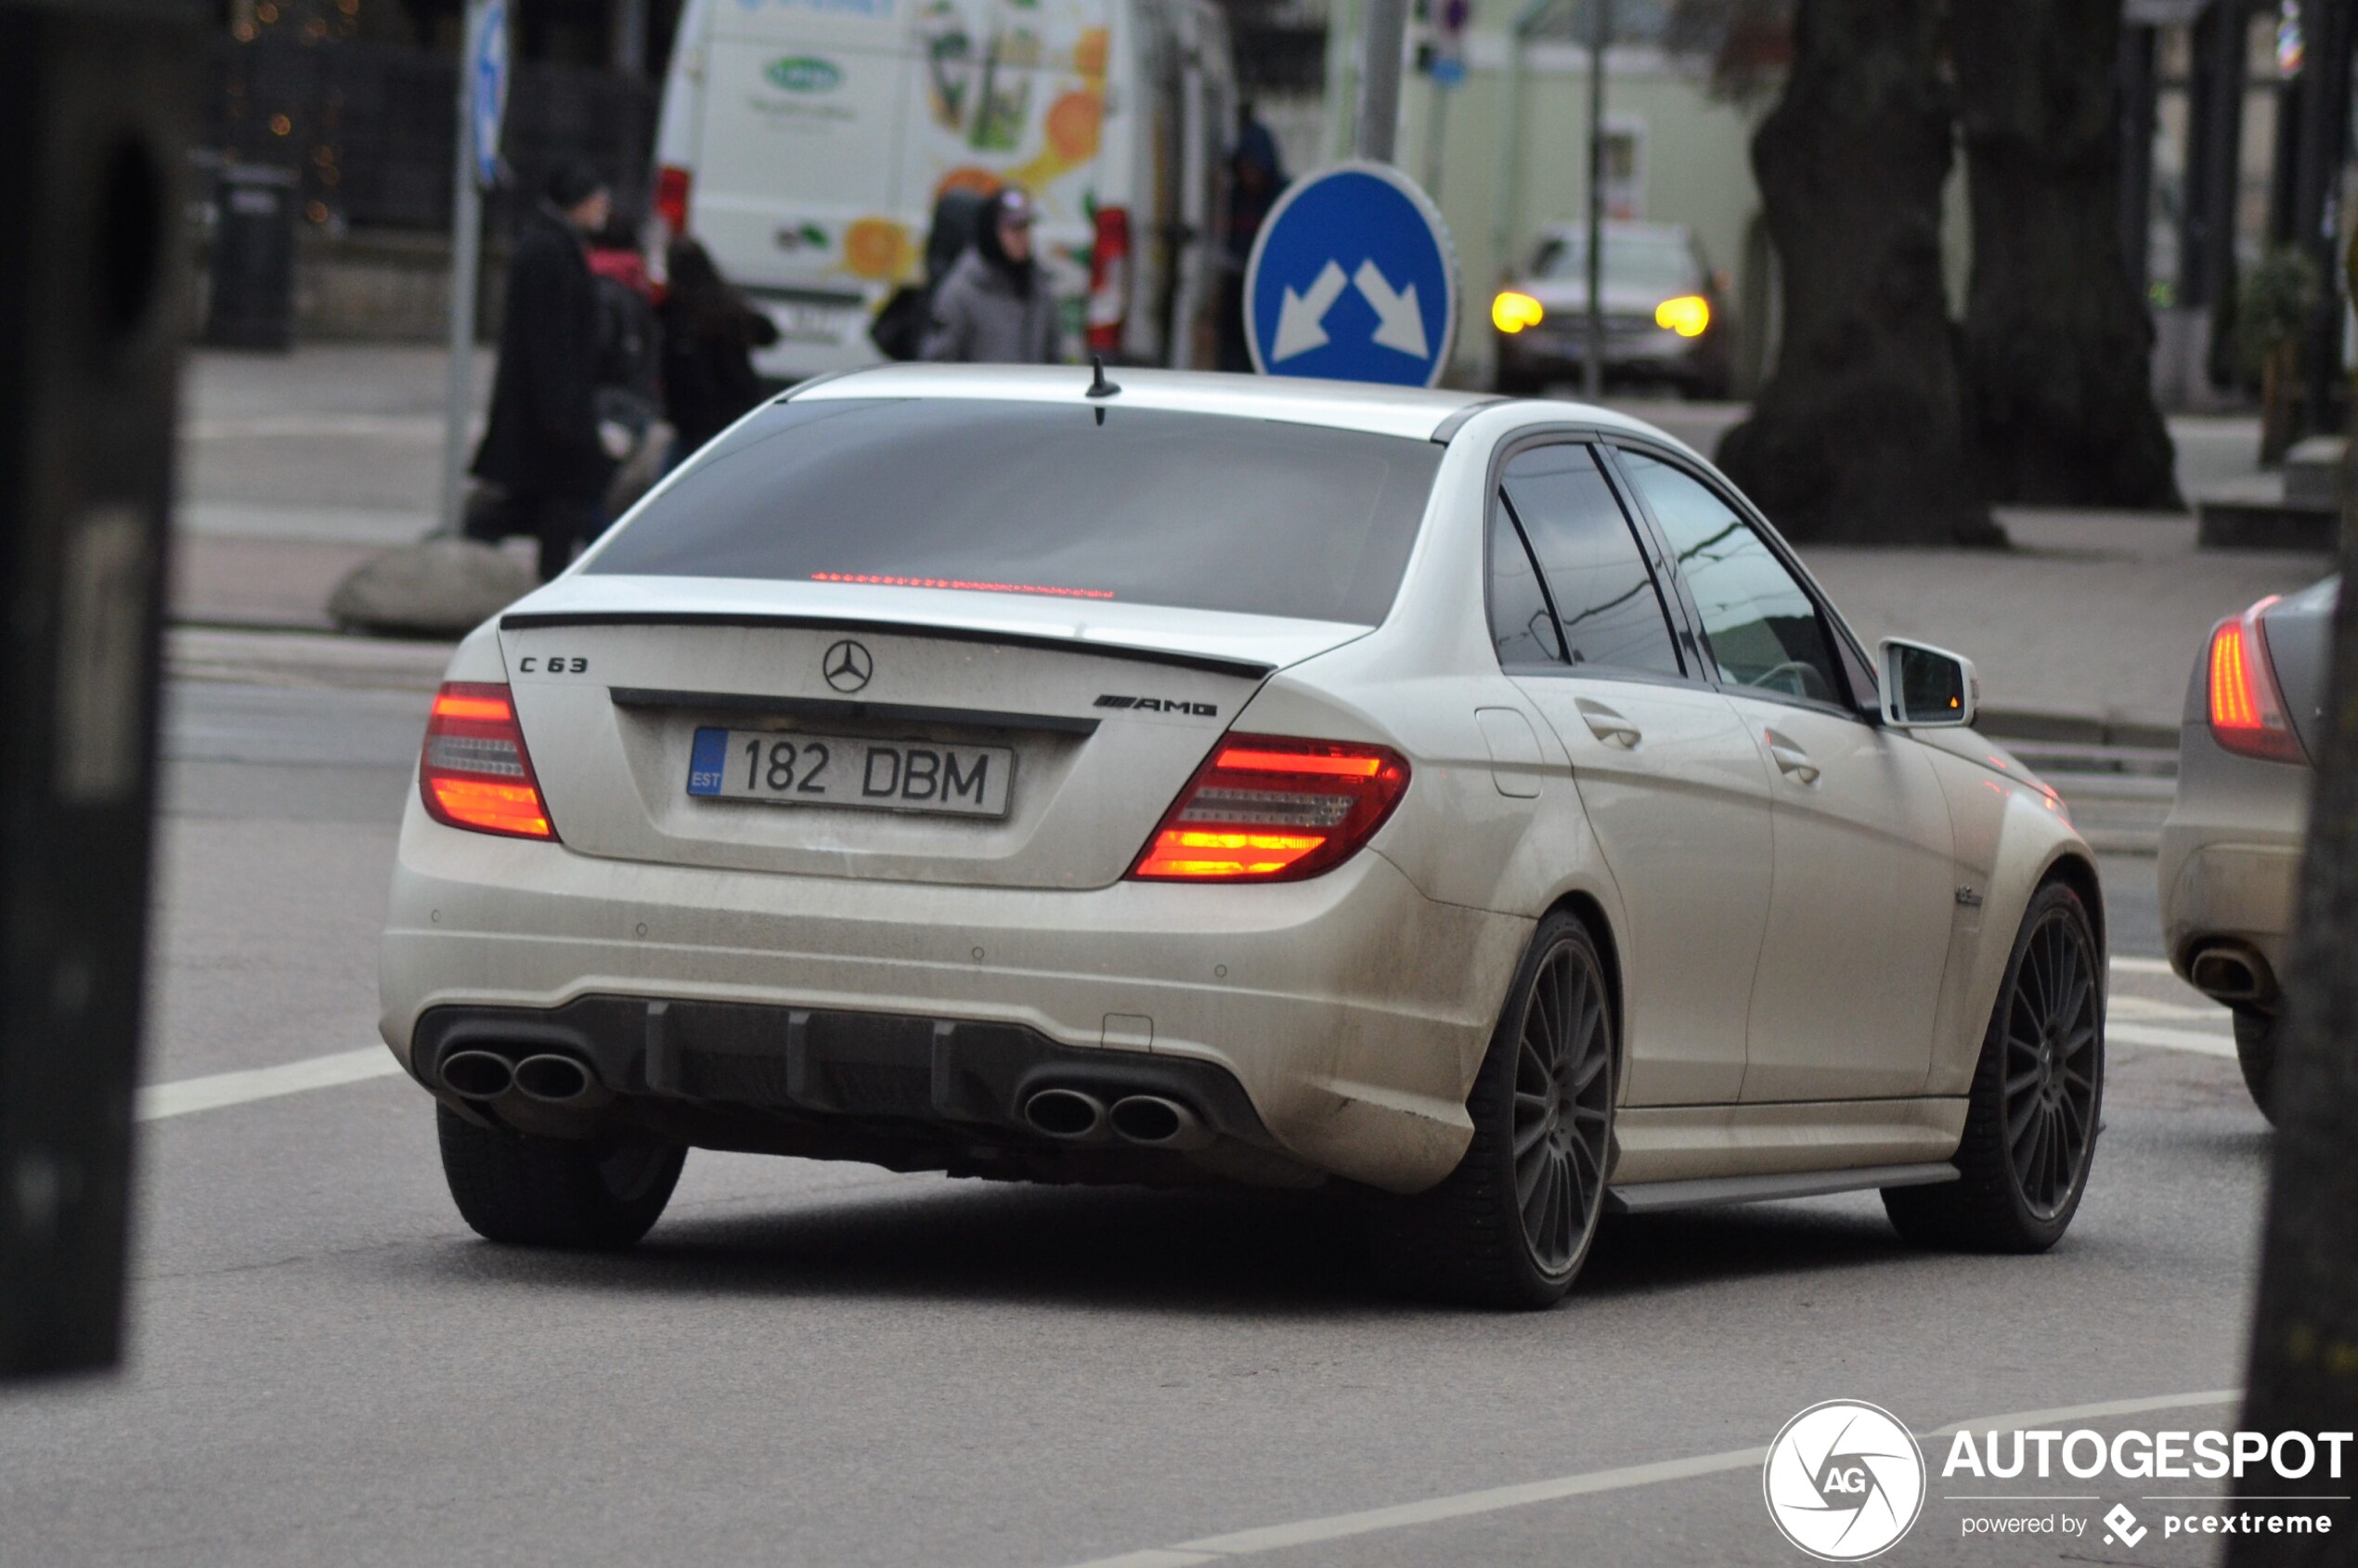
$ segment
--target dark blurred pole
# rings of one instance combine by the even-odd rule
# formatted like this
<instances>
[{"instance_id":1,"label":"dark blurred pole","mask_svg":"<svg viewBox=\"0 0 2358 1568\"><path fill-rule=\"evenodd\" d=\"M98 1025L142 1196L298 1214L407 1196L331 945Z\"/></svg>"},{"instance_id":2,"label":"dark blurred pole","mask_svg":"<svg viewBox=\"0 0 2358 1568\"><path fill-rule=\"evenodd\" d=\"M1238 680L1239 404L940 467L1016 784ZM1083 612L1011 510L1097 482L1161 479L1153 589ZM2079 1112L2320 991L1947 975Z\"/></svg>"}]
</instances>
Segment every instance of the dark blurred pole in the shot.
<instances>
[{"instance_id":1,"label":"dark blurred pole","mask_svg":"<svg viewBox=\"0 0 2358 1568\"><path fill-rule=\"evenodd\" d=\"M2358 498L2345 488L2339 557L2343 577L2313 784L2292 953L2287 973L2274 1087L2277 1123L2241 1430L2264 1433L2348 1432L2358 1429L2358 970L2350 961L2358 945ZM2337 1568L2352 1561L2351 1508L2338 1506L2332 1534L2231 1536L2224 1561L2234 1568ZM2247 1505L2286 1489L2268 1470L2255 1466L2235 1487ZM2358 247L2351 248L2343 286L2358 288ZM2294 1503L2299 1511L2327 1511L2312 1503Z\"/></svg>"},{"instance_id":2,"label":"dark blurred pole","mask_svg":"<svg viewBox=\"0 0 2358 1568\"><path fill-rule=\"evenodd\" d=\"M2214 306L2230 291L2233 277L2249 18L2242 0L2211 0L2193 28L2186 193L2178 283L2179 304L2189 308Z\"/></svg>"},{"instance_id":3,"label":"dark blurred pole","mask_svg":"<svg viewBox=\"0 0 2358 1568\"><path fill-rule=\"evenodd\" d=\"M2335 428L2334 409L2342 377L2341 350L2344 293L2339 229L2340 176L2348 154L2351 103L2353 0L2302 0L2300 10L2305 47L2298 147L2294 175L2294 240L2315 257L2322 286L2306 354L2309 429L2327 432Z\"/></svg>"},{"instance_id":4,"label":"dark blurred pole","mask_svg":"<svg viewBox=\"0 0 2358 1568\"><path fill-rule=\"evenodd\" d=\"M2124 17L2120 29L2116 70L2120 104L2119 210L2122 256L2134 296L2145 299L2150 279L2150 218L2152 200L2153 146L2157 124L2156 28Z\"/></svg>"},{"instance_id":5,"label":"dark blurred pole","mask_svg":"<svg viewBox=\"0 0 2358 1568\"><path fill-rule=\"evenodd\" d=\"M196 11L163 3L43 4L0 0L0 1377L107 1367L120 1356L130 1127L143 994L160 633L177 366L187 295L181 193L202 39Z\"/></svg>"},{"instance_id":6,"label":"dark blurred pole","mask_svg":"<svg viewBox=\"0 0 2358 1568\"><path fill-rule=\"evenodd\" d=\"M1611 35L1611 0L1589 0L1589 77L1587 236L1587 299L1584 395L1590 402L1600 401L1603 394L1604 310L1602 299L1605 151L1603 142L1606 56Z\"/></svg>"}]
</instances>

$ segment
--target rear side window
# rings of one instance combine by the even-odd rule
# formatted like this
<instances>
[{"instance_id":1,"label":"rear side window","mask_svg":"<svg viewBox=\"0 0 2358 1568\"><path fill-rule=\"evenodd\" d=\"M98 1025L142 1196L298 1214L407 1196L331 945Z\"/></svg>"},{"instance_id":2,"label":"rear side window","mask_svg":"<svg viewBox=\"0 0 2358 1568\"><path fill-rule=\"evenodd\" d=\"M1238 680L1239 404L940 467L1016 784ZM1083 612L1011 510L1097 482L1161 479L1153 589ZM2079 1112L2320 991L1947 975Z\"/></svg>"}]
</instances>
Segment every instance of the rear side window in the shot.
<instances>
[{"instance_id":1,"label":"rear side window","mask_svg":"<svg viewBox=\"0 0 2358 1568\"><path fill-rule=\"evenodd\" d=\"M738 428L621 528L584 569L595 573L882 584L1107 600L1369 625L1381 621L1396 594L1444 448L1426 440L1167 410L955 399L842 400L778 403Z\"/></svg>"},{"instance_id":2,"label":"rear side window","mask_svg":"<svg viewBox=\"0 0 2358 1568\"><path fill-rule=\"evenodd\" d=\"M1768 693L1842 705L1845 683L1815 603L1751 525L1699 480L1642 453L1624 449L1621 460L1661 526L1699 611L1712 656L1726 681Z\"/></svg>"},{"instance_id":3,"label":"rear side window","mask_svg":"<svg viewBox=\"0 0 2358 1568\"><path fill-rule=\"evenodd\" d=\"M1565 443L1529 449L1509 460L1501 485L1508 515L1519 528L1539 567L1558 624L1563 658L1571 663L1676 677L1682 673L1662 600L1629 525L1589 446Z\"/></svg>"}]
</instances>

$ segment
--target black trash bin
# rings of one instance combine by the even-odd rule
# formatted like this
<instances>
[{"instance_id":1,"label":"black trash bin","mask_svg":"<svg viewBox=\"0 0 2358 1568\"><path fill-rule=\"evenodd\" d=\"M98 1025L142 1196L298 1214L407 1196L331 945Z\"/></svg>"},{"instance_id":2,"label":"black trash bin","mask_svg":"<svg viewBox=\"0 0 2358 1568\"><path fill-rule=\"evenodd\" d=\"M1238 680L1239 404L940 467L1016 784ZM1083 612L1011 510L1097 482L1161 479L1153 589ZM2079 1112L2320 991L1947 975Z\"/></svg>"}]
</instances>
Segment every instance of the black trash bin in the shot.
<instances>
[{"instance_id":1,"label":"black trash bin","mask_svg":"<svg viewBox=\"0 0 2358 1568\"><path fill-rule=\"evenodd\" d=\"M234 164L221 170L212 257L210 300L204 340L213 345L283 351L292 347L297 178L293 170L270 165Z\"/></svg>"}]
</instances>

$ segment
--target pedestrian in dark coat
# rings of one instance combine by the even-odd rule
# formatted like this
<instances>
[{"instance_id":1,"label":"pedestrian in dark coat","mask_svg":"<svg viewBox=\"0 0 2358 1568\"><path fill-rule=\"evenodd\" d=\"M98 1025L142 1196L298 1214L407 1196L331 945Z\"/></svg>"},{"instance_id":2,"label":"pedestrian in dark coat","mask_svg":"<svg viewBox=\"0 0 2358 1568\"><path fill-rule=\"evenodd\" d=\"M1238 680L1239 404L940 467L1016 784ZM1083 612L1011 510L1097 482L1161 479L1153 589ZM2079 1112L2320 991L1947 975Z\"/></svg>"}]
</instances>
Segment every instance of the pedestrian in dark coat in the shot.
<instances>
[{"instance_id":1,"label":"pedestrian in dark coat","mask_svg":"<svg viewBox=\"0 0 2358 1568\"><path fill-rule=\"evenodd\" d=\"M1238 144L1230 158L1227 227L1222 258L1223 276L1218 318L1216 368L1224 371L1250 372L1253 369L1246 336L1244 277L1258 233L1288 181L1274 136L1247 104L1242 110Z\"/></svg>"},{"instance_id":2,"label":"pedestrian in dark coat","mask_svg":"<svg viewBox=\"0 0 2358 1568\"><path fill-rule=\"evenodd\" d=\"M776 343L779 330L767 316L747 305L725 281L705 248L693 239L674 240L667 254L667 292L660 310L665 413L675 431L675 461L694 452L759 401L766 390L751 363L752 350Z\"/></svg>"},{"instance_id":3,"label":"pedestrian in dark coat","mask_svg":"<svg viewBox=\"0 0 2358 1568\"><path fill-rule=\"evenodd\" d=\"M934 294L931 327L922 355L928 361L1033 364L1056 363L1063 359L1059 305L1044 274L1035 261L1032 243L1033 204L1022 188L1009 186L997 192L978 218L974 243L956 263Z\"/></svg>"},{"instance_id":4,"label":"pedestrian in dark coat","mask_svg":"<svg viewBox=\"0 0 2358 1568\"><path fill-rule=\"evenodd\" d=\"M510 264L496 375L487 426L473 463L475 476L505 489L511 528L537 535L543 579L562 571L577 547L595 538L606 523L602 503L615 461L601 443L596 400L601 343L599 304L584 238L603 227L611 214L611 197L604 180L587 163L566 161L550 175L541 203L525 218Z\"/></svg>"}]
</instances>

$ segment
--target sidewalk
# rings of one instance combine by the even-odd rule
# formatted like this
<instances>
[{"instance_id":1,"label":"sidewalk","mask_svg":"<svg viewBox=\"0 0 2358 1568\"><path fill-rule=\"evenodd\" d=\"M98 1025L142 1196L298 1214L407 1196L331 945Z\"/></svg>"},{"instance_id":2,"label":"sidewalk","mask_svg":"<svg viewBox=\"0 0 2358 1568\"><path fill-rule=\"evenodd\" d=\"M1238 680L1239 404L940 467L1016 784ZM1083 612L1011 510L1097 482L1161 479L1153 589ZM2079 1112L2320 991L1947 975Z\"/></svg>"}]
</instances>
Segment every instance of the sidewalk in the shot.
<instances>
[{"instance_id":1,"label":"sidewalk","mask_svg":"<svg viewBox=\"0 0 2358 1568\"><path fill-rule=\"evenodd\" d=\"M2323 556L2195 551L2192 515L2015 510L2001 514L2018 548L2009 552L1820 548L1804 558L1864 640L1900 634L1950 648L1976 662L1992 732L2069 743L2173 746L2185 680L2209 626L2265 593L2291 591L2330 569ZM279 357L198 350L189 359L183 428L182 499L175 520L172 616L182 625L325 630L327 594L348 569L382 549L416 538L432 527L440 471L444 356L436 349L323 344ZM2172 420L2183 486L2199 488L2249 469L2258 436L2252 421L2207 417ZM1737 406L1645 402L1626 406L1707 453L1743 410ZM478 401L487 393L491 359L479 354L474 369Z\"/></svg>"}]
</instances>

